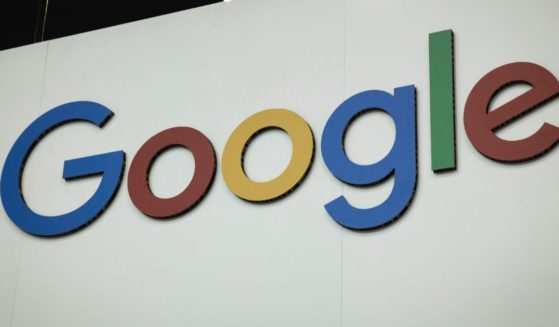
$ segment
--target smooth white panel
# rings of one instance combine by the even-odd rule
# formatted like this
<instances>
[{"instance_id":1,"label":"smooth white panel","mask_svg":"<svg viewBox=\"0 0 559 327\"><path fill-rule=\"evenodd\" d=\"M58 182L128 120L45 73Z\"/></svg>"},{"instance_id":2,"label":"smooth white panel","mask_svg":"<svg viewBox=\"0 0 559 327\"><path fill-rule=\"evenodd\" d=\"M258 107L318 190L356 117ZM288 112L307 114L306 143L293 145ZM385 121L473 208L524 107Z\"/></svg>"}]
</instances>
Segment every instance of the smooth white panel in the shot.
<instances>
[{"instance_id":1,"label":"smooth white panel","mask_svg":"<svg viewBox=\"0 0 559 327\"><path fill-rule=\"evenodd\" d=\"M0 158L6 158L13 142L22 130L38 115L47 45L43 43L0 52L0 111L3 117L0 121L1 126L0 149ZM2 216L0 220L0 325L7 326L11 324L14 305L21 271L20 266L20 261L23 243L22 239L28 237L10 221L2 209Z\"/></svg>"},{"instance_id":2,"label":"smooth white panel","mask_svg":"<svg viewBox=\"0 0 559 327\"><path fill-rule=\"evenodd\" d=\"M515 61L537 62L559 77L557 1L539 1L536 5L518 1L483 2L328 0L236 0L22 48L0 52L0 104L3 113L0 158L4 158L18 135L35 117L60 104L85 99L107 105L116 114L103 129L84 123L71 123L48 134L30 155L23 179L24 197L33 209L45 214L61 214L81 205L96 189L100 178L65 182L61 177L63 160L121 149L127 153L127 169L140 146L156 133L174 126L194 126L213 142L220 166L222 150L231 132L248 116L268 108L289 108L305 118L314 131L316 150L313 168L300 188L282 200L266 204L250 204L236 197L226 188L219 165L214 185L197 208L178 218L161 222L144 216L129 201L126 176L112 205L100 218L82 231L55 239L36 238L22 232L3 214L0 220L0 326L177 326L554 326L559 322L554 309L559 289L555 277L559 271L557 205L557 149L533 162L507 166L489 160L476 151L465 136L462 109L471 88L490 69ZM346 98L363 90L378 89L392 92L394 87L413 84L417 89L419 183L412 205L399 221L381 230L360 233L340 228L325 212L323 205L343 193L354 206L367 207L381 203L391 193L393 179L369 189L342 185L326 170L320 151L321 130L333 110ZM457 139L458 171L435 176L430 169L428 33L449 28L455 33ZM363 116L347 131L346 148L351 157L363 162L381 159L395 136L388 117ZM248 152L247 167L256 178L269 177L286 165L280 156L289 154L291 142L278 131L257 138ZM192 174L193 163L172 151L162 155L151 181L157 193L174 195ZM559 125L558 99L500 132L506 138L522 138L532 133L545 121ZM517 87L497 99L501 103L523 90Z\"/></svg>"},{"instance_id":3,"label":"smooth white panel","mask_svg":"<svg viewBox=\"0 0 559 327\"><path fill-rule=\"evenodd\" d=\"M415 199L406 214L394 224L382 230L368 233L343 232L343 326L551 326L559 323L554 304L559 301L559 284L554 276L559 272L559 258L556 254L558 223L557 152L553 152L533 162L515 165L500 164L489 160L477 152L469 142L463 128L463 109L468 94L477 81L493 68L515 61L529 61L542 65L559 76L558 43L553 41L559 28L555 14L559 8L556 1L529 3L518 1L479 2L411 1L374 2L362 0L348 0L346 54L346 97L363 90L378 88L392 92L393 87L414 84L417 89L419 177ZM455 57L458 172L434 175L430 167L428 33L449 28L454 29ZM559 125L558 100L512 124L510 133L519 138L528 136L546 121ZM360 189L356 200L350 187L344 187L344 194L365 207L364 190ZM371 189L370 207L378 203Z\"/></svg>"},{"instance_id":4,"label":"smooth white panel","mask_svg":"<svg viewBox=\"0 0 559 327\"><path fill-rule=\"evenodd\" d=\"M20 287L13 326L30 326L40 324L66 326L132 325L137 326L264 326L312 325L337 326L340 320L341 280L341 227L328 217L321 205L340 193L340 183L326 173L318 147L314 165L306 180L294 193L280 201L261 205L248 203L234 196L226 187L219 167L212 190L200 205L182 217L168 221L158 221L144 216L131 204L126 187L126 177L114 202L104 215L84 230L69 236L52 240L30 239L23 254ZM112 109L116 114L102 130L90 125L77 123L55 130L38 146L30 159L29 180L44 182L29 191L29 203L37 210L54 214L76 208L93 193L99 179L67 183L60 179L61 164L65 159L121 149L127 152L127 168L138 149L147 139L163 129L183 125L198 128L213 142L220 163L224 144L235 127L251 114L273 107L292 109L305 118L314 130L317 144L329 113L343 97L343 7L341 3L318 1L285 4L281 1L244 1L213 6L50 42L42 111L68 101L83 100L97 101ZM285 147L280 138L268 147ZM259 165L277 164L264 159ZM172 178L174 171L166 171L167 178ZM166 187L156 180L158 190Z\"/></svg>"}]
</instances>

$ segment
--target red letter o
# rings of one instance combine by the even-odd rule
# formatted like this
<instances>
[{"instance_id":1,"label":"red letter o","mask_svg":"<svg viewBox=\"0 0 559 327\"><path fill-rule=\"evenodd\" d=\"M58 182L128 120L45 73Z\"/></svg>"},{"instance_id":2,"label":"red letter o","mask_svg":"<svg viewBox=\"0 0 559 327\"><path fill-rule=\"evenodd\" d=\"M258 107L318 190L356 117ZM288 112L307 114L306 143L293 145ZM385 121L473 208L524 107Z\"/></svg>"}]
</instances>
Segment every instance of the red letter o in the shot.
<instances>
[{"instance_id":1,"label":"red letter o","mask_svg":"<svg viewBox=\"0 0 559 327\"><path fill-rule=\"evenodd\" d=\"M163 131L150 138L139 150L132 161L128 176L128 191L133 204L145 215L155 218L169 218L177 216L191 209L200 202L208 191L214 179L216 168L216 156L212 145L207 137L195 129L187 127L175 127ZM191 182L180 194L171 198L160 198L155 196L149 186L149 174L151 166L156 158L164 151L175 146L183 146L191 151L195 161L195 171Z\"/></svg>"}]
</instances>

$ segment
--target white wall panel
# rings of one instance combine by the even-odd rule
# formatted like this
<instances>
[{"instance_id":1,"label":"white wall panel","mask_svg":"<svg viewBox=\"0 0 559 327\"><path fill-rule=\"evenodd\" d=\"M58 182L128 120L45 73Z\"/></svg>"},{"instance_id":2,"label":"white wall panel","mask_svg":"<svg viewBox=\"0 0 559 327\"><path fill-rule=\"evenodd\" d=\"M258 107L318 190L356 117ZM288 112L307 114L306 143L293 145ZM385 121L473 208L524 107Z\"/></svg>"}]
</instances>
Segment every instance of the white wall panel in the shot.
<instances>
[{"instance_id":1,"label":"white wall panel","mask_svg":"<svg viewBox=\"0 0 559 327\"><path fill-rule=\"evenodd\" d=\"M417 87L417 103L419 164L416 196L407 213L394 224L380 231L365 234L343 231L343 326L550 326L559 323L553 304L557 302L559 285L553 278L559 270L559 257L556 253L559 224L557 220L557 152L532 162L514 165L496 163L484 157L473 148L464 131L463 114L467 96L477 81L494 68L514 61L529 61L544 66L558 77L559 67L556 57L559 47L551 39L558 35L559 26L552 12L557 12L558 4L552 1L533 3L518 1L467 2L423 1L419 2L395 1L379 3L360 0L349 0L347 9L346 56L346 97L362 90L378 88L390 91L395 87L412 84ZM428 33L450 28L454 30L457 153L458 171L435 176L430 169ZM512 139L527 137L545 122L559 124L558 100L503 129L502 134ZM366 191L344 187L344 194L357 204L365 207L377 204L373 189L369 200L362 194ZM360 149L366 149L368 141L358 137L348 143Z\"/></svg>"},{"instance_id":2,"label":"white wall panel","mask_svg":"<svg viewBox=\"0 0 559 327\"><path fill-rule=\"evenodd\" d=\"M235 197L226 187L219 168L213 187L201 205L182 217L169 221L157 221L143 216L132 204L127 193L125 180L113 204L101 218L83 231L55 240L27 239L22 263L20 296L16 304L14 326L27 326L39 324L93 326L105 325L170 326L186 324L199 326L290 325L338 325L340 319L341 229L321 208L322 204L339 192L340 184L328 175L317 151L314 167L304 184L285 200L265 205L249 204ZM29 179L46 181L29 192L30 202L38 211L55 214L76 208L94 192L99 181L63 182L58 173L64 159L121 149L127 152L128 168L132 157L147 139L163 129L183 125L197 128L211 138L219 159L228 136L243 119L263 109L278 107L294 110L304 117L314 129L317 139L332 107L342 99L343 53L343 6L339 3L315 2L285 5L279 2L223 4L54 41L50 45L42 110L70 101L89 100L105 104L116 114L103 130L83 123L54 130L38 147L30 160ZM289 153L291 147L287 138L279 138L280 145ZM159 172L160 179L173 179L174 171ZM317 9L319 13L310 24L308 19ZM260 165L276 165L265 160Z\"/></svg>"},{"instance_id":3,"label":"white wall panel","mask_svg":"<svg viewBox=\"0 0 559 327\"><path fill-rule=\"evenodd\" d=\"M0 111L3 117L0 121L1 126L0 149L0 158L5 158L15 138L29 123L35 119L39 112L39 107L47 44L43 43L0 52ZM20 262L23 244L22 239L26 237L3 213L0 222L0 325L7 326L11 324L15 298L18 292L19 276L21 271Z\"/></svg>"},{"instance_id":4,"label":"white wall panel","mask_svg":"<svg viewBox=\"0 0 559 327\"><path fill-rule=\"evenodd\" d=\"M559 270L557 204L557 151L529 163L509 165L489 161L472 147L463 130L463 111L466 98L477 81L493 68L515 61L537 62L559 77L557 2L544 0L534 4L518 1L480 2L328 0L236 0L17 49L0 52L0 107L5 118L1 120L0 158L4 159L17 136L35 117L60 104L81 100L98 101L116 114L103 129L84 123L71 123L53 131L33 150L23 177L24 195L30 207L43 214L57 215L78 207L94 193L100 178L65 182L61 177L63 160L122 149L127 153L126 175L134 155L146 140L162 130L176 126L191 126L201 131L213 142L220 166L224 145L234 128L251 114L270 108L287 108L300 114L313 129L316 145L314 164L303 185L281 201L257 205L240 200L227 189L219 165L211 191L198 207L177 219L158 221L144 216L132 205L124 179L113 204L97 221L75 234L51 239L33 237L21 231L2 213L0 224L0 325L13 326L373 326L553 326L559 322L554 311L559 285L554 279ZM344 99L358 92L372 89L391 90L411 83L417 87L418 187L412 204L403 218L381 230L361 233L341 228L328 215L322 206L342 193L356 206L371 207L383 201L391 191L392 180L366 190L343 185L328 172L320 153L320 140L327 118ZM450 28L454 29L458 171L435 176L430 168L428 33ZM382 158L394 137L394 126L387 115L367 115L357 119L347 133L346 144L350 157L363 162ZM282 132L274 131L257 138L248 152L247 165L251 176L272 177L284 167L292 145ZM185 185L195 165L186 152L174 149L162 155L154 165L153 188L169 196ZM558 99L503 130L502 137L521 138L530 135L545 121L559 125ZM501 103L523 90L518 88L498 98Z\"/></svg>"}]
</instances>

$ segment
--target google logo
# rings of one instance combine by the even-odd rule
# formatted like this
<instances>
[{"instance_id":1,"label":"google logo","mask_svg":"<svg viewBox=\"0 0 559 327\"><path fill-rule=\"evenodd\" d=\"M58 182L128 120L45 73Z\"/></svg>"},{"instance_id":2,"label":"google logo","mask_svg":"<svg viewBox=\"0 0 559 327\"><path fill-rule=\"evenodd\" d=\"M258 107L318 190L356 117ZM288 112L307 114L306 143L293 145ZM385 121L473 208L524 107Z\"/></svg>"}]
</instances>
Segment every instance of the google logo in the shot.
<instances>
[{"instance_id":1,"label":"google logo","mask_svg":"<svg viewBox=\"0 0 559 327\"><path fill-rule=\"evenodd\" d=\"M349 185L362 186L373 185L394 176L394 187L388 198L376 207L363 209L353 207L342 195L325 204L326 211L339 224L350 229L363 230L374 229L390 223L403 214L413 198L417 179L417 150L415 85L396 87L391 93L379 90L364 91L349 97L334 110L323 129L320 143L323 160L330 172L339 180ZM62 235L81 229L100 216L110 204L120 186L124 174L126 157L124 150L64 161L63 178L69 180L102 174L100 185L91 198L76 210L58 216L48 217L33 212L26 204L21 189L21 177L28 157L37 143L48 133L59 126L76 121L85 121L101 128L115 114L108 108L95 102L79 101L60 105L50 110L31 123L16 140L5 161L0 182L1 199L5 210L10 219L25 232L40 236ZM311 128L304 119L296 113L285 109L268 109L248 117L233 130L222 152L221 169L224 180L233 194L248 202L264 202L281 199L303 182L313 162L316 142ZM471 90L464 108L464 127L471 142L478 151L488 158L502 162L517 162L533 159L552 149L559 141L559 127L546 123L530 137L513 141L501 139L494 132L533 110L559 94L559 81L546 69L533 63L517 62L498 67L481 78ZM190 127L174 127L156 134L144 143L133 158L128 173L128 191L132 202L141 213L154 218L169 218L183 214L204 199L214 180L218 164L213 144L202 132ZM431 121L431 164L434 172L456 169L454 92L453 33L449 30L429 34ZM393 119L396 132L395 141L390 151L381 161L367 165L356 164L349 159L344 149L345 132L355 118L370 110L382 110ZM266 182L255 182L248 177L243 166L243 155L252 138L271 127L287 132L292 142L292 157L287 167L278 177ZM181 193L171 198L158 198L150 189L148 178L152 163L164 151L177 145L191 150L195 163L195 171L192 180ZM530 90L496 109L489 111L490 102L500 90L513 83L526 83L532 86Z\"/></svg>"}]
</instances>

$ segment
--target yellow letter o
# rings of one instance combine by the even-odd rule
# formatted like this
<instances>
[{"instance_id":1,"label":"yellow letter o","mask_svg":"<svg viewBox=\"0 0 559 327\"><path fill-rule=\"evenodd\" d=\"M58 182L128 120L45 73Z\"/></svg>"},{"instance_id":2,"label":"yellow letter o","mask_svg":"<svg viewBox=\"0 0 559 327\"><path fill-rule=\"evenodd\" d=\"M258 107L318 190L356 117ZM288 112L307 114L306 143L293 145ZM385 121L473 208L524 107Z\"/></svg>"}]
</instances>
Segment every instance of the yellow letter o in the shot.
<instances>
[{"instance_id":1,"label":"yellow letter o","mask_svg":"<svg viewBox=\"0 0 559 327\"><path fill-rule=\"evenodd\" d=\"M245 200L253 202L261 202L270 201L284 196L291 191L296 188L309 171L314 155L314 140L312 130L303 118L291 111L283 109L269 109L254 114L241 123L232 133L225 146L222 159L222 174L229 189L236 195ZM270 128L278 128L286 132L292 141L292 156L287 168L275 179L265 182L254 182L245 173L243 166L243 155L250 140L259 133Z\"/></svg>"}]
</instances>

